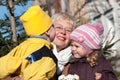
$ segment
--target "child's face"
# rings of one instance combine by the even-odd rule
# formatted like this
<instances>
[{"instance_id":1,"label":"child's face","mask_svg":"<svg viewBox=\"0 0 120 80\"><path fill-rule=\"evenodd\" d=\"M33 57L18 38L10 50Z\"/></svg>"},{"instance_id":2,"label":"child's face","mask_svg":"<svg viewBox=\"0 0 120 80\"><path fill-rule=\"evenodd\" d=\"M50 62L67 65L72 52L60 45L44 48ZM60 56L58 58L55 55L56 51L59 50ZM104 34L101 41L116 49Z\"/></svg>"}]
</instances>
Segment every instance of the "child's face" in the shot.
<instances>
[{"instance_id":1,"label":"child's face","mask_svg":"<svg viewBox=\"0 0 120 80\"><path fill-rule=\"evenodd\" d=\"M71 49L74 57L76 58L80 58L86 56L86 50L83 46L78 43L74 41L72 41L71 44Z\"/></svg>"},{"instance_id":2,"label":"child's face","mask_svg":"<svg viewBox=\"0 0 120 80\"><path fill-rule=\"evenodd\" d=\"M49 38L51 42L54 40L55 34L55 30L53 24L49 30L48 29Z\"/></svg>"}]
</instances>

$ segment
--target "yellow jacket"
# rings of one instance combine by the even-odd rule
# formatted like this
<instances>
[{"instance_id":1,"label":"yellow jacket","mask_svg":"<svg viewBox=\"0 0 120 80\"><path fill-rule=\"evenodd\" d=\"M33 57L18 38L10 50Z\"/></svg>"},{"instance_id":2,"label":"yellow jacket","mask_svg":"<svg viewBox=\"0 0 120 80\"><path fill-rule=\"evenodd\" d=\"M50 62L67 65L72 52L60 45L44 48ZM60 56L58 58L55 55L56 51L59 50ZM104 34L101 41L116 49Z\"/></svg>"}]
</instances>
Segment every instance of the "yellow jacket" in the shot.
<instances>
[{"instance_id":1,"label":"yellow jacket","mask_svg":"<svg viewBox=\"0 0 120 80\"><path fill-rule=\"evenodd\" d=\"M25 58L33 52L39 49L45 45L46 46L50 49L51 44L46 40L38 38L28 38L28 39L16 47L7 54L7 55L0 58L0 79L4 78L18 71L21 71L19 72L21 77L23 77L23 80L48 80L52 77L53 77L56 71L56 65L52 58L50 57L44 57L39 60L36 61L31 64L30 63L29 61L25 59Z\"/></svg>"}]
</instances>

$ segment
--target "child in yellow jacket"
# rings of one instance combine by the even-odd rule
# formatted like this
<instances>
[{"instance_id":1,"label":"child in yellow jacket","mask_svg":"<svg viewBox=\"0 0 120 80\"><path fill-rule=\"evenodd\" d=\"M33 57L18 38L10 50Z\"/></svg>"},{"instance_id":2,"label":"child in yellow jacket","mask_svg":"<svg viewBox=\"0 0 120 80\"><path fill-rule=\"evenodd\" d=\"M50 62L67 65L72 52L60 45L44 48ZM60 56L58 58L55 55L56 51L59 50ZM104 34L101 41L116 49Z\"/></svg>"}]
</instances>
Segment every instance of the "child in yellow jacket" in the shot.
<instances>
[{"instance_id":1,"label":"child in yellow jacket","mask_svg":"<svg viewBox=\"0 0 120 80\"><path fill-rule=\"evenodd\" d=\"M17 75L23 78L23 80L48 80L53 77L56 71L56 67L57 61L56 57L54 55L51 50L52 48L52 46L50 42L51 41L53 40L55 35L54 26L52 26L52 21L50 17L40 8L41 7L37 5L29 8L20 18L20 19L22 22L27 35L30 36L29 38L16 47L12 50L6 55L0 58L0 79L3 79L9 76L15 76Z\"/></svg>"}]
</instances>

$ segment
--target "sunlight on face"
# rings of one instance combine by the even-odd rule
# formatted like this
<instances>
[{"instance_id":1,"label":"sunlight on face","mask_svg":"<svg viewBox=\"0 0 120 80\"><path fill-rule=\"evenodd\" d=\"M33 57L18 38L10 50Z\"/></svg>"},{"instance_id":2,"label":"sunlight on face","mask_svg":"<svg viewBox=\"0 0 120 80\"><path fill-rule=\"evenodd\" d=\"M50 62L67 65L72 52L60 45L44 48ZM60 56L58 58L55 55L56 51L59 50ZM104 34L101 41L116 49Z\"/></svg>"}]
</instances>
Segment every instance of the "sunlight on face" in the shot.
<instances>
[{"instance_id":1,"label":"sunlight on face","mask_svg":"<svg viewBox=\"0 0 120 80\"><path fill-rule=\"evenodd\" d=\"M62 49L63 49L69 45L70 41L70 33L71 33L73 29L73 25L69 23L68 22L68 21L62 19L60 20L59 20L55 22L54 23L54 24L56 35L53 42L57 47L58 48L61 50Z\"/></svg>"},{"instance_id":2,"label":"sunlight on face","mask_svg":"<svg viewBox=\"0 0 120 80\"><path fill-rule=\"evenodd\" d=\"M81 45L79 45L81 44L75 41L72 41L71 44L71 49L74 57L77 58L81 58L86 56L86 49Z\"/></svg>"}]
</instances>

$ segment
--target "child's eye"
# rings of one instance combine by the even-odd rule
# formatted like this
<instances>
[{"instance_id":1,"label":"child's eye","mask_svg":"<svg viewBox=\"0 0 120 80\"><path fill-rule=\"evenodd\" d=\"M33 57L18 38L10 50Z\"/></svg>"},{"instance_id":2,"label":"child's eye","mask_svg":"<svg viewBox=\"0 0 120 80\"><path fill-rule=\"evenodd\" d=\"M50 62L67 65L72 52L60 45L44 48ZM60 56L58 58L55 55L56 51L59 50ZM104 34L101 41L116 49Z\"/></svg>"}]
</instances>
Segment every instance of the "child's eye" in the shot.
<instances>
[{"instance_id":1,"label":"child's eye","mask_svg":"<svg viewBox=\"0 0 120 80\"><path fill-rule=\"evenodd\" d=\"M74 45L70 44L71 47Z\"/></svg>"},{"instance_id":2,"label":"child's eye","mask_svg":"<svg viewBox=\"0 0 120 80\"><path fill-rule=\"evenodd\" d=\"M71 45L69 46L78 48L79 46L71 44Z\"/></svg>"},{"instance_id":3,"label":"child's eye","mask_svg":"<svg viewBox=\"0 0 120 80\"><path fill-rule=\"evenodd\" d=\"M75 45L76 48L80 47L76 45Z\"/></svg>"}]
</instances>

